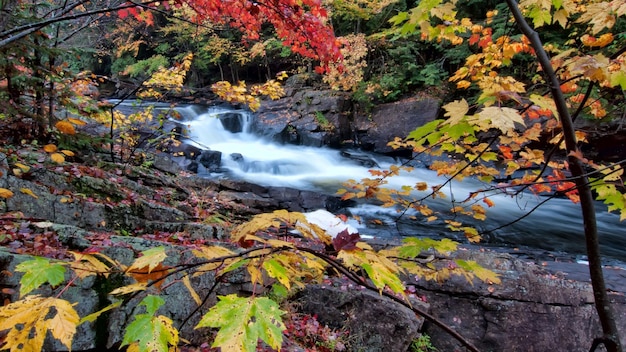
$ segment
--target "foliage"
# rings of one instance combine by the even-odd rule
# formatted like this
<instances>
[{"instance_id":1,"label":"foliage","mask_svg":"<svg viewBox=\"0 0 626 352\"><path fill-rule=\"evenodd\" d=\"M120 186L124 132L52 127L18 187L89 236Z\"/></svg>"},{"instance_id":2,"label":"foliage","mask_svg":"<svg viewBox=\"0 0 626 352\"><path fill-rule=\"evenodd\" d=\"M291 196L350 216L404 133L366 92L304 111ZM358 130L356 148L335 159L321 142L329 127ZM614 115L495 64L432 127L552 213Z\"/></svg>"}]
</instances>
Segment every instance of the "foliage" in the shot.
<instances>
[{"instance_id":1,"label":"foliage","mask_svg":"<svg viewBox=\"0 0 626 352\"><path fill-rule=\"evenodd\" d=\"M4 331L8 330L3 348L12 351L42 351L45 336L49 331L54 338L61 341L67 348L71 349L71 343L80 318L69 301L52 297L42 297L38 295L32 295L0 308L0 330Z\"/></svg>"},{"instance_id":2,"label":"foliage","mask_svg":"<svg viewBox=\"0 0 626 352\"><path fill-rule=\"evenodd\" d=\"M348 91L355 90L360 82L363 80L363 70L367 65L365 58L367 54L367 49L365 37L362 33L357 35L351 35L339 38L343 45L341 52L343 59L341 65L333 63L329 64L328 70L323 79L327 83L334 89Z\"/></svg>"},{"instance_id":3,"label":"foliage","mask_svg":"<svg viewBox=\"0 0 626 352\"><path fill-rule=\"evenodd\" d=\"M279 349L282 344L282 332L285 328L281 316L284 312L280 310L277 304L269 298L259 297L242 298L233 294L226 296L220 297L220 301L202 319L196 327L215 327L220 329L213 343L213 347L220 347L222 351L229 352L243 351L250 352L256 351L257 341L261 339L274 349Z\"/></svg>"},{"instance_id":4,"label":"foliage","mask_svg":"<svg viewBox=\"0 0 626 352\"><path fill-rule=\"evenodd\" d=\"M153 351L166 352L170 350L170 346L177 348L179 340L178 333L174 326L171 319L163 315L155 316L157 309L165 303L163 299L157 296L147 295L139 304L139 306L144 306L146 310L146 314L139 314L135 315L135 319L127 326L121 346L129 346L128 350L133 351L144 352Z\"/></svg>"},{"instance_id":5,"label":"foliage","mask_svg":"<svg viewBox=\"0 0 626 352\"><path fill-rule=\"evenodd\" d=\"M432 344L430 340L430 336L423 334L418 338L416 339L411 343L409 350L411 352L436 352L437 350Z\"/></svg>"},{"instance_id":6,"label":"foliage","mask_svg":"<svg viewBox=\"0 0 626 352\"><path fill-rule=\"evenodd\" d=\"M113 273L127 276L130 283L109 291L111 295L132 297L139 294L145 295L135 309L145 308L145 313L137 313L125 329L122 345L134 351L166 351L176 347L182 339L170 318L157 313L165 301L158 296L161 285L172 280L182 280L198 306L204 303L189 279L202 275L215 275L221 282L226 276L246 272L251 283L258 287L267 286L269 277L290 292L310 283L319 282L333 271L367 288L388 296L406 298L402 276L427 271L445 273L441 275L419 275L428 280L444 280L451 275L460 275L471 282L475 277L490 283L498 282L496 274L471 262L456 261L459 265L452 269L451 260L441 257L425 263L413 260L425 251L435 250L447 254L456 249L456 244L449 240L407 239L401 247L377 251L359 239L357 234L340 233L334 240L322 229L308 222L304 214L281 210L257 216L233 229L231 242L242 247L236 250L220 244L196 246L192 253L200 261L192 265L182 263L177 268L164 265L169 255L167 247L157 247L143 251L129 266L101 253L75 253L64 261L53 261L39 257L21 263L17 269L25 274L20 279L22 299L0 308L0 324L8 333L9 349L27 343L35 349L43 343L43 332L50 330L53 336L69 347L77 325L94 320L105 312L123 307L131 301L118 301L80 319L70 303L60 298L45 298L35 295L25 295L46 285L70 285L79 278L97 275L108 276ZM285 313L271 295L263 297L261 289L248 297L240 297L233 294L219 297L219 302L207 311L195 328L218 328L212 346L225 351L255 351L259 340L276 350L281 348L286 327L283 318ZM301 328L295 328L298 320L291 317L289 321L290 331L297 338L305 338L306 320ZM301 239L275 232L284 228L297 229ZM56 308L54 319L47 318L47 312ZM66 268L75 277L66 282ZM37 330L34 335L30 329L23 329L21 324ZM332 247L336 255L325 250ZM31 314L34 308L39 314ZM403 305L411 306L406 300Z\"/></svg>"},{"instance_id":7,"label":"foliage","mask_svg":"<svg viewBox=\"0 0 626 352\"><path fill-rule=\"evenodd\" d=\"M375 197L386 205L415 210L429 221L434 221L444 215L429 207L428 199L447 197L440 189L453 179L460 180L470 175L484 181L484 187L471 192L463 202L457 202L451 206L450 216L467 215L480 220L486 219L486 207L494 206L491 195L501 193L514 196L528 190L538 195L564 196L578 203L579 197L568 167L558 113L552 99L544 93L545 79L538 75L532 76L534 89L508 73L507 68L516 65L518 58L536 54L524 35L513 35L493 28L491 24L501 26L499 11L488 11L484 21L474 23L468 18L456 18L457 11L450 2L422 2L411 11L401 13L392 19L399 32L408 35L420 34L426 40L456 44L468 43L475 50L450 79L459 89L476 88L480 93L473 104L462 98L443 105L446 119L436 120L411 132L405 140L398 139L390 144L397 148L407 148L419 153L426 153L436 157L430 168L450 178L442 184L428 185L423 182L397 190L386 188L387 178L410 172L412 168L395 166L385 172L372 171L372 178L349 182L340 193L346 199L357 197ZM564 49L549 43L545 47L555 53L552 64L563 83L560 87L574 111L586 112L598 120L607 115L601 100L594 98L595 90L589 89L587 97L580 91L593 85L603 88L602 94L611 94L612 87L620 87L623 67L621 56L610 59L612 36L609 32L598 36L613 23L599 21L603 11L581 8L569 3L541 6L531 0L520 4L537 26L552 24L563 27L572 26L570 37L576 36L586 29L590 32L582 39L583 47L570 40ZM575 158L581 160L594 176L591 185L599 199L605 202L611 210L619 212L621 219L626 218L621 164L604 164L592 161L579 154L573 154ZM480 238L478 231L466 226L457 220L446 220L450 229L463 232L472 241ZM586 143L586 132L576 131L578 143ZM547 137L550 150L542 150L536 146ZM494 180L509 180L495 184ZM588 28L585 20L591 21Z\"/></svg>"},{"instance_id":8,"label":"foliage","mask_svg":"<svg viewBox=\"0 0 626 352\"><path fill-rule=\"evenodd\" d=\"M249 90L244 81L240 81L235 87L226 81L221 81L212 85L211 89L222 99L230 103L247 105L250 110L255 111L260 107L260 96L266 96L273 100L279 99L281 97L285 94L283 89L278 80L282 80L287 76L284 71L277 74L276 80L271 80L259 85L253 85Z\"/></svg>"}]
</instances>

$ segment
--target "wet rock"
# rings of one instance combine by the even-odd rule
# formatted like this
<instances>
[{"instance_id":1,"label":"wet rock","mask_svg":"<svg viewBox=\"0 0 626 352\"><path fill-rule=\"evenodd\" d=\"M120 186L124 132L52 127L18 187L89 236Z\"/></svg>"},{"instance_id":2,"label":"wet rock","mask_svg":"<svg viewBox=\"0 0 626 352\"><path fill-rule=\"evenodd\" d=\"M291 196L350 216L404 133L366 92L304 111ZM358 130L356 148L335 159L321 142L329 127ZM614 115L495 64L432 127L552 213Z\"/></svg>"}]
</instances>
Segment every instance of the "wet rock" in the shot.
<instances>
[{"instance_id":1,"label":"wet rock","mask_svg":"<svg viewBox=\"0 0 626 352\"><path fill-rule=\"evenodd\" d=\"M376 106L372 112L370 117L366 116L359 116L355 117L354 128L357 139L358 145L364 149L382 154L395 154L399 152L386 145L396 137L404 138L413 130L437 118L441 102L437 99L429 97L416 97L405 100Z\"/></svg>"},{"instance_id":2,"label":"wet rock","mask_svg":"<svg viewBox=\"0 0 626 352\"><path fill-rule=\"evenodd\" d=\"M376 293L356 288L348 285L352 288L314 285L309 285L300 292L295 300L298 304L299 309L304 313L317 316L319 322L335 329L345 329L350 332L349 338L351 350L356 351L380 352L393 351L407 351L412 340L419 336L419 331L423 322L423 318L419 318L412 310ZM421 302L415 301L414 304L419 305L422 309L427 310L427 305Z\"/></svg>"},{"instance_id":3,"label":"wet rock","mask_svg":"<svg viewBox=\"0 0 626 352\"><path fill-rule=\"evenodd\" d=\"M237 113L226 113L218 115L218 117L224 129L232 133L239 133L243 131L243 127L242 118L241 114Z\"/></svg>"},{"instance_id":4,"label":"wet rock","mask_svg":"<svg viewBox=\"0 0 626 352\"><path fill-rule=\"evenodd\" d=\"M568 275L562 272L551 272L532 262L518 260L508 254L474 251L458 252L459 258L476 261L501 275L502 284L491 285L475 281L471 284L461 278L456 277L443 283L418 281L408 282L418 287L418 292L427 298L434 316L450 326L467 338L481 351L528 351L532 352L553 351L588 351L594 338L601 336L601 329L595 309L592 290L589 282L568 279ZM440 329L426 322L425 331L435 346L444 351L462 350L460 344ZM622 341L626 338L626 301L622 293L612 293L611 297L617 318Z\"/></svg>"},{"instance_id":5,"label":"wet rock","mask_svg":"<svg viewBox=\"0 0 626 352\"><path fill-rule=\"evenodd\" d=\"M198 158L198 162L209 172L215 172L220 170L222 154L222 152L218 151L208 150L204 150Z\"/></svg>"}]
</instances>

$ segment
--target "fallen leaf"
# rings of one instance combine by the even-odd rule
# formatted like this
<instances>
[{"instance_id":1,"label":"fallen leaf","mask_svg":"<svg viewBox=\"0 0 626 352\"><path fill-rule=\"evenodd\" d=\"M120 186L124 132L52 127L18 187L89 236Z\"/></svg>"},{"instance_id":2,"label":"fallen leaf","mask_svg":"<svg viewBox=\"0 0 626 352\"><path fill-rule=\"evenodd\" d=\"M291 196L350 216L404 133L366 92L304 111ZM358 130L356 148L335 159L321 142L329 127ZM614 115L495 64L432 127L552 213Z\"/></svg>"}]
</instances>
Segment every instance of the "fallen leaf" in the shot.
<instances>
[{"instance_id":1,"label":"fallen leaf","mask_svg":"<svg viewBox=\"0 0 626 352\"><path fill-rule=\"evenodd\" d=\"M20 188L21 193L29 195L32 197L36 199L38 199L38 196L31 190L27 188Z\"/></svg>"},{"instance_id":2,"label":"fallen leaf","mask_svg":"<svg viewBox=\"0 0 626 352\"><path fill-rule=\"evenodd\" d=\"M57 150L57 146L53 144L48 144L44 146L43 149L45 152L52 153L56 151Z\"/></svg>"},{"instance_id":3,"label":"fallen leaf","mask_svg":"<svg viewBox=\"0 0 626 352\"><path fill-rule=\"evenodd\" d=\"M13 192L5 188L0 188L0 198L3 198L7 199L13 196L14 195Z\"/></svg>"},{"instance_id":4,"label":"fallen leaf","mask_svg":"<svg viewBox=\"0 0 626 352\"><path fill-rule=\"evenodd\" d=\"M51 154L51 159L56 163L60 164L65 162L65 158L63 155L63 154L58 153L55 153Z\"/></svg>"}]
</instances>

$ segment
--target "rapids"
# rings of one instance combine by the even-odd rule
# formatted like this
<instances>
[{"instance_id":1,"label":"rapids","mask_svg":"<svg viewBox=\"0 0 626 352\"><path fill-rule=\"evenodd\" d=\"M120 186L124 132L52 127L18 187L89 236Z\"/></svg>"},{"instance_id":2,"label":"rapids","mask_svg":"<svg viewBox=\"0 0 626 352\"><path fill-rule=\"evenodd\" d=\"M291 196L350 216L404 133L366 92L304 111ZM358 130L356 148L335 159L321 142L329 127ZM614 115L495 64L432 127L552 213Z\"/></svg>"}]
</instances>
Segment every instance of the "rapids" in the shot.
<instances>
[{"instance_id":1,"label":"rapids","mask_svg":"<svg viewBox=\"0 0 626 352\"><path fill-rule=\"evenodd\" d=\"M199 170L199 174L208 177L225 177L239 179L267 186L280 186L334 193L349 179L359 180L370 175L367 168L356 161L342 156L341 151L333 149L279 144L254 133L251 127L254 116L250 112L222 107L206 107L194 105L176 107L189 131L190 143L222 152L222 167L226 172L212 174ZM487 220L468 223L481 231L488 231L512 222L509 226L489 232L483 236L484 243L499 246L524 247L567 253L584 261L585 255L583 229L579 206L566 199L553 198L519 221L514 222L546 199L530 194L524 194L515 198L503 195L490 195L496 206L487 209ZM362 202L347 211L366 220L362 223L351 222L363 233L380 238L403 236L418 236L445 237L461 239L461 234L447 229L443 221L426 222L422 215L409 213L399 220L397 209L383 208L373 202ZM598 202L597 211L598 225L601 238L601 250L605 258L626 262L626 224L620 223L618 215L606 212L606 206ZM454 201L461 201L467 197L470 191L485 187L478 180L467 179L462 182L454 182L442 189L447 195L446 199L438 200L428 203L434 210L445 211L451 209ZM398 187L423 182L433 185L442 184L446 180L425 168L417 168L413 171L389 179L388 187ZM226 129L218 117L225 113L238 115L241 132L233 133ZM368 155L382 170L396 161L390 158L374 155ZM372 225L367 219L381 219L383 224ZM415 215L416 219L410 220L409 215ZM462 217L467 224L468 217Z\"/></svg>"}]
</instances>

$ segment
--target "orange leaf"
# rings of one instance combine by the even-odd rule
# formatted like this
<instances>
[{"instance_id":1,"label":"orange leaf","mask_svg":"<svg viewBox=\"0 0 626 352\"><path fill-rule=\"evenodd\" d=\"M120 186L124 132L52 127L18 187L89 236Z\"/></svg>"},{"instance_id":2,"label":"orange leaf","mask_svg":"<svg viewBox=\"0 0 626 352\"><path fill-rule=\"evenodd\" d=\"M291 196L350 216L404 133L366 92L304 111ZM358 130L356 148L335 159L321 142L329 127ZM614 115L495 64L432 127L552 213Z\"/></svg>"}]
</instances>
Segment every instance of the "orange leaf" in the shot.
<instances>
[{"instance_id":1,"label":"orange leaf","mask_svg":"<svg viewBox=\"0 0 626 352\"><path fill-rule=\"evenodd\" d=\"M65 162L65 158L63 155L63 154L58 153L54 153L52 154L51 155L51 159L56 163L60 164L64 162Z\"/></svg>"},{"instance_id":2,"label":"orange leaf","mask_svg":"<svg viewBox=\"0 0 626 352\"><path fill-rule=\"evenodd\" d=\"M61 150L60 152L67 156L71 156L69 157L75 156L75 153L69 150Z\"/></svg>"},{"instance_id":3,"label":"orange leaf","mask_svg":"<svg viewBox=\"0 0 626 352\"><path fill-rule=\"evenodd\" d=\"M48 144L43 147L43 149L45 152L52 153L56 151L57 150L57 146L53 144Z\"/></svg>"},{"instance_id":4,"label":"orange leaf","mask_svg":"<svg viewBox=\"0 0 626 352\"><path fill-rule=\"evenodd\" d=\"M151 270L149 270L148 266L141 268L137 269L133 269L127 272L138 282L141 283L147 283L154 282L154 286L159 289L163 282L163 278L167 277L170 271L168 270L172 267L165 266L161 263L160 263Z\"/></svg>"},{"instance_id":5,"label":"orange leaf","mask_svg":"<svg viewBox=\"0 0 626 352\"><path fill-rule=\"evenodd\" d=\"M75 135L76 131L74 127L70 122L64 120L56 123L55 126L59 131L65 134L71 135Z\"/></svg>"},{"instance_id":6,"label":"orange leaf","mask_svg":"<svg viewBox=\"0 0 626 352\"><path fill-rule=\"evenodd\" d=\"M0 188L0 198L8 199L14 195L13 192L5 188Z\"/></svg>"}]
</instances>

